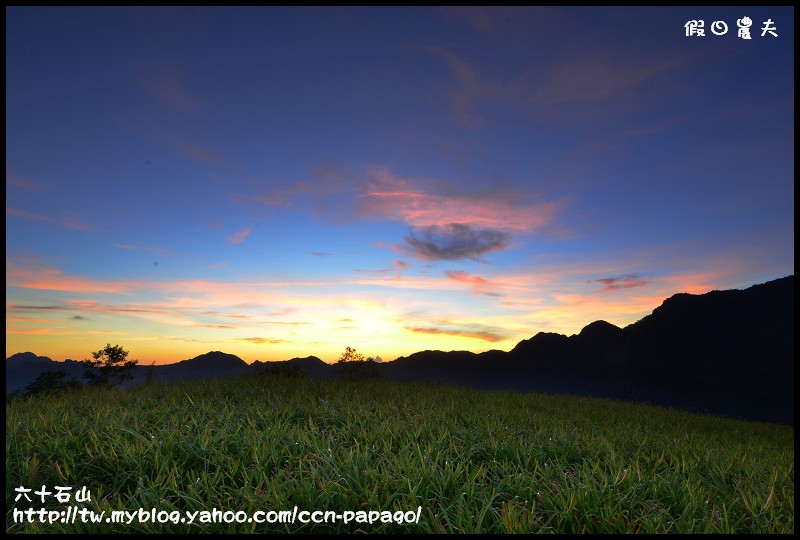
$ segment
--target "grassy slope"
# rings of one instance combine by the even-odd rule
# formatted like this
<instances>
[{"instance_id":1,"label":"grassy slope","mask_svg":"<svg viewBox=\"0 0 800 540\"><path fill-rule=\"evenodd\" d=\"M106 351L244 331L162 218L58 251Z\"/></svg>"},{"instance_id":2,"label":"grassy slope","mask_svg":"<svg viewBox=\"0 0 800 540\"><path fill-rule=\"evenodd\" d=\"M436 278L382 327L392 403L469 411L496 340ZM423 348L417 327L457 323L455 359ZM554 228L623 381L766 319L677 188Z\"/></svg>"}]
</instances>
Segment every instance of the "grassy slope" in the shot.
<instances>
[{"instance_id":1,"label":"grassy slope","mask_svg":"<svg viewBox=\"0 0 800 540\"><path fill-rule=\"evenodd\" d=\"M594 399L491 392L392 382L340 382L268 377L254 377L115 390L93 390L8 403L6 416L7 532L173 531L268 532L356 531L379 532L794 532L794 429L715 418L659 408ZM16 525L11 518L13 508L42 507L14 502L14 487L87 486L92 492L91 508L108 511L158 508L162 510L285 510L297 505L302 510L423 510L419 525L355 524L314 524L120 525ZM63 509L54 499L47 507Z\"/></svg>"}]
</instances>

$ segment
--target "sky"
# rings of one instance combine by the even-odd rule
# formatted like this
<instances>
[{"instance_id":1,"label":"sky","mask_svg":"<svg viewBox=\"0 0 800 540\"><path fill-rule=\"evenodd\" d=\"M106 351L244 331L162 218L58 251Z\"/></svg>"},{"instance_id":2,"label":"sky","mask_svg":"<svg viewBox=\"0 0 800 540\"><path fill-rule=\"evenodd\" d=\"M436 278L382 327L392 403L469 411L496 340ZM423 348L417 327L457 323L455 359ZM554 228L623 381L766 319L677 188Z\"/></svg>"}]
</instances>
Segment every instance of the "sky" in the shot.
<instances>
[{"instance_id":1,"label":"sky","mask_svg":"<svg viewBox=\"0 0 800 540\"><path fill-rule=\"evenodd\" d=\"M159 8L6 7L6 356L27 350L56 360L88 358L107 343L121 345L143 364L167 364L219 349L252 363L315 355L331 363L348 347L385 361L423 350L506 350L542 331L572 335L599 318L623 327L647 315L673 293L743 288L794 273L794 7L415 8ZM686 23L703 20L704 35L687 36ZM740 38L738 22L747 23L751 39Z\"/></svg>"}]
</instances>

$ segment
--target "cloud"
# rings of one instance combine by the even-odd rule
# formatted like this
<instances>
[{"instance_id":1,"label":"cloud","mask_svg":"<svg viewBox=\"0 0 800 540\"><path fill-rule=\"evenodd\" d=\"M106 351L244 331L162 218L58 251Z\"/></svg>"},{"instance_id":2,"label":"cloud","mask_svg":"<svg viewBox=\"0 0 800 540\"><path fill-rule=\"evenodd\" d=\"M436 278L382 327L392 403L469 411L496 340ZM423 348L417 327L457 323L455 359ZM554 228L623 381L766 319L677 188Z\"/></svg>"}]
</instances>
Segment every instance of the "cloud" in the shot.
<instances>
[{"instance_id":1,"label":"cloud","mask_svg":"<svg viewBox=\"0 0 800 540\"><path fill-rule=\"evenodd\" d=\"M114 247L125 250L132 251L141 251L150 252L158 254L165 255L169 253L169 250L161 247L155 246L142 246L130 244L114 244Z\"/></svg>"},{"instance_id":2,"label":"cloud","mask_svg":"<svg viewBox=\"0 0 800 540\"><path fill-rule=\"evenodd\" d=\"M239 328L234 326L226 325L203 324L193 324L190 326L195 327L200 327L218 329L232 329Z\"/></svg>"},{"instance_id":3,"label":"cloud","mask_svg":"<svg viewBox=\"0 0 800 540\"><path fill-rule=\"evenodd\" d=\"M144 88L147 92L169 108L184 111L190 111L196 108L197 104L186 88L179 72L174 67L163 66L148 73L141 78L141 82Z\"/></svg>"},{"instance_id":4,"label":"cloud","mask_svg":"<svg viewBox=\"0 0 800 540\"><path fill-rule=\"evenodd\" d=\"M498 342L507 339L498 328L485 326L476 324L472 325L459 325L448 323L446 324L428 327L414 326L405 326L406 330L417 333L450 335L460 337L466 337L491 342Z\"/></svg>"},{"instance_id":5,"label":"cloud","mask_svg":"<svg viewBox=\"0 0 800 540\"><path fill-rule=\"evenodd\" d=\"M498 293L489 291L490 283L489 281L481 277L473 275L463 271L444 271L445 275L450 279L470 285L471 291L474 294L479 294L489 296L500 296Z\"/></svg>"},{"instance_id":6,"label":"cloud","mask_svg":"<svg viewBox=\"0 0 800 540\"><path fill-rule=\"evenodd\" d=\"M22 175L11 173L7 171L6 176L6 186L24 189L29 191L40 192L46 189L47 186L42 182Z\"/></svg>"},{"instance_id":7,"label":"cloud","mask_svg":"<svg viewBox=\"0 0 800 540\"><path fill-rule=\"evenodd\" d=\"M530 193L521 193L517 190L497 188L470 193L464 192L445 182L436 182L429 180L414 180L400 177L381 167L372 167L369 172L370 179L361 187L355 214L359 217L380 218L403 222L411 226L420 227L461 223L482 227L522 232L534 232L548 224L563 205L563 201L536 202ZM422 187L423 183L432 184L427 190Z\"/></svg>"},{"instance_id":8,"label":"cloud","mask_svg":"<svg viewBox=\"0 0 800 540\"><path fill-rule=\"evenodd\" d=\"M640 86L659 74L669 71L684 64L682 60L673 59L643 63L610 61L607 57L593 57L581 56L559 66L549 75L547 82L531 97L531 102L546 105L593 102L622 96L628 91Z\"/></svg>"},{"instance_id":9,"label":"cloud","mask_svg":"<svg viewBox=\"0 0 800 540\"><path fill-rule=\"evenodd\" d=\"M165 129L160 126L145 126L140 129L144 135L175 152L182 154L185 157L197 163L208 165L229 165L229 159L210 149L206 146L194 140L193 136L188 136ZM220 183L213 173L209 173L210 178L216 183Z\"/></svg>"},{"instance_id":10,"label":"cloud","mask_svg":"<svg viewBox=\"0 0 800 540\"><path fill-rule=\"evenodd\" d=\"M466 224L460 223L454 223L445 226L434 225L414 230L409 235L405 237L406 245L411 255L424 260L450 260L471 259L479 261L481 256L492 251L504 249L509 245L511 238L508 233L493 229L476 229Z\"/></svg>"},{"instance_id":11,"label":"cloud","mask_svg":"<svg viewBox=\"0 0 800 540\"><path fill-rule=\"evenodd\" d=\"M246 338L237 338L237 341L245 341L256 344L273 344L288 343L288 340L278 339L273 339L258 337L248 337Z\"/></svg>"},{"instance_id":12,"label":"cloud","mask_svg":"<svg viewBox=\"0 0 800 540\"><path fill-rule=\"evenodd\" d=\"M393 262L395 266L400 269L403 270L407 269L411 267L411 264L405 262L400 260L397 260Z\"/></svg>"},{"instance_id":13,"label":"cloud","mask_svg":"<svg viewBox=\"0 0 800 540\"><path fill-rule=\"evenodd\" d=\"M650 281L646 280L635 274L628 274L619 276L592 280L592 282L600 283L604 285L602 291L608 291L638 287L646 285L650 283Z\"/></svg>"},{"instance_id":14,"label":"cloud","mask_svg":"<svg viewBox=\"0 0 800 540\"><path fill-rule=\"evenodd\" d=\"M311 255L317 257L326 257L333 256L333 254L332 253L320 252L311 252Z\"/></svg>"},{"instance_id":15,"label":"cloud","mask_svg":"<svg viewBox=\"0 0 800 540\"><path fill-rule=\"evenodd\" d=\"M228 236L227 241L232 244L239 244L244 242L245 238L250 234L251 230L249 227L246 227L240 231L239 231Z\"/></svg>"},{"instance_id":16,"label":"cloud","mask_svg":"<svg viewBox=\"0 0 800 540\"><path fill-rule=\"evenodd\" d=\"M462 271L445 271L445 275L454 280L472 284L475 285L484 285L488 284L488 281L478 276L472 276L466 272Z\"/></svg>"},{"instance_id":17,"label":"cloud","mask_svg":"<svg viewBox=\"0 0 800 540\"><path fill-rule=\"evenodd\" d=\"M75 315L69 318L72 320L82 321L89 320L89 318L79 315Z\"/></svg>"},{"instance_id":18,"label":"cloud","mask_svg":"<svg viewBox=\"0 0 800 540\"><path fill-rule=\"evenodd\" d=\"M7 311L17 312L44 311L53 310L57 311L64 310L69 310L71 306L65 305L7 305L6 308Z\"/></svg>"},{"instance_id":19,"label":"cloud","mask_svg":"<svg viewBox=\"0 0 800 540\"><path fill-rule=\"evenodd\" d=\"M33 289L55 290L69 292L90 292L125 293L136 287L136 281L120 281L98 280L81 276L66 276L61 270L53 268L37 268L33 269L20 267L11 261L7 261L6 266L7 275L6 280L7 286L14 286Z\"/></svg>"},{"instance_id":20,"label":"cloud","mask_svg":"<svg viewBox=\"0 0 800 540\"><path fill-rule=\"evenodd\" d=\"M451 51L438 47L430 47L426 50L442 59L448 66L458 82L458 86L447 94L447 96L459 122L468 127L476 127L483 122L482 118L475 109L475 104L480 100L496 93L496 89L482 80L476 67Z\"/></svg>"},{"instance_id":21,"label":"cloud","mask_svg":"<svg viewBox=\"0 0 800 540\"><path fill-rule=\"evenodd\" d=\"M62 213L62 217L58 218L46 215L37 214L13 207L6 207L6 211L7 215L29 220L47 222L63 228L63 227L81 231L94 231L98 228L88 223L83 217L74 214Z\"/></svg>"}]
</instances>

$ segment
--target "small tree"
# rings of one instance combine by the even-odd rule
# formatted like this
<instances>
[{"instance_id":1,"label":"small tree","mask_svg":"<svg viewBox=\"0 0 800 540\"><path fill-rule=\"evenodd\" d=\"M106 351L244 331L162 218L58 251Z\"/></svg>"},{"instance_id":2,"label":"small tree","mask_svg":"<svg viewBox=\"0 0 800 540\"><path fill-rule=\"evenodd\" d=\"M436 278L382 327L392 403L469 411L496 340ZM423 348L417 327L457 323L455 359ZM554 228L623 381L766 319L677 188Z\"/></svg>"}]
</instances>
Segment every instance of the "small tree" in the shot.
<instances>
[{"instance_id":1,"label":"small tree","mask_svg":"<svg viewBox=\"0 0 800 540\"><path fill-rule=\"evenodd\" d=\"M381 374L378 370L377 364L372 359L366 361L362 354L358 353L355 349L348 346L342 354L337 362L334 366L342 379L356 380L377 379L381 378Z\"/></svg>"},{"instance_id":2,"label":"small tree","mask_svg":"<svg viewBox=\"0 0 800 540\"><path fill-rule=\"evenodd\" d=\"M138 360L125 360L129 353L118 345L112 346L108 343L103 349L92 353L94 360L83 360L84 372L84 378L88 379L88 385L92 386L109 387L117 386L123 382L134 379L131 371L138 362Z\"/></svg>"},{"instance_id":3,"label":"small tree","mask_svg":"<svg viewBox=\"0 0 800 540\"><path fill-rule=\"evenodd\" d=\"M349 362L359 362L364 361L364 357L361 353L357 353L355 349L347 346L344 353L342 353L337 363L338 364Z\"/></svg>"},{"instance_id":4,"label":"small tree","mask_svg":"<svg viewBox=\"0 0 800 540\"><path fill-rule=\"evenodd\" d=\"M155 379L155 361L153 361L146 371L145 376L145 384L149 385L154 383Z\"/></svg>"},{"instance_id":5,"label":"small tree","mask_svg":"<svg viewBox=\"0 0 800 540\"><path fill-rule=\"evenodd\" d=\"M82 385L77 379L73 377L67 380L68 374L64 369L57 371L47 371L40 374L34 381L23 390L23 395L28 396L39 394L52 394L67 390L79 389Z\"/></svg>"}]
</instances>

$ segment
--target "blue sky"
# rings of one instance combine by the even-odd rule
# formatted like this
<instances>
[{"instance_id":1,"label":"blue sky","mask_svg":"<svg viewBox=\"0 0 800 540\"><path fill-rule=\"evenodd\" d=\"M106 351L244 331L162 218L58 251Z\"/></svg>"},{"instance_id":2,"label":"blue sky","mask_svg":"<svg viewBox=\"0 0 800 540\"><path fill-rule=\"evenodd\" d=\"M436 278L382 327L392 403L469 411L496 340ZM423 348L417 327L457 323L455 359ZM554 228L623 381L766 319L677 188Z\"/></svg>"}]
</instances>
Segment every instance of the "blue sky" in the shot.
<instances>
[{"instance_id":1,"label":"blue sky","mask_svg":"<svg viewBox=\"0 0 800 540\"><path fill-rule=\"evenodd\" d=\"M249 362L315 355L333 362L346 346L387 359L425 349L504 350L542 330L572 334L598 318L624 327L647 314L671 294L748 286L794 273L793 7L527 8L96 8L8 7L6 40L7 356L27 349L57 359L84 358L107 342L123 344L140 361L172 362L216 349L236 354ZM684 24L702 18L706 36L687 37ZM737 37L737 20L752 19L750 41ZM712 21L726 21L728 33L713 35ZM768 20L776 35L762 31Z\"/></svg>"}]
</instances>

